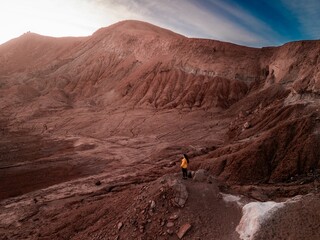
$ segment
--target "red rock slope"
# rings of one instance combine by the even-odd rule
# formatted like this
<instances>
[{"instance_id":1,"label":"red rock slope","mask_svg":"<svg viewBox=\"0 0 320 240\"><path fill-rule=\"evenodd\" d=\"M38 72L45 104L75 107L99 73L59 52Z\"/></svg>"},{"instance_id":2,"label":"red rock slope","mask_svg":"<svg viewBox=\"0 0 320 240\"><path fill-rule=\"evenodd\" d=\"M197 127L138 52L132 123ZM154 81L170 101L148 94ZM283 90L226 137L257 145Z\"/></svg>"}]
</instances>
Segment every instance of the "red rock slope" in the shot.
<instances>
[{"instance_id":1,"label":"red rock slope","mask_svg":"<svg viewBox=\"0 0 320 240\"><path fill-rule=\"evenodd\" d=\"M176 113L183 111L205 113L195 118L198 123L189 129L188 133L179 133L177 123L163 121L155 124L166 124L165 132L152 132L154 122L145 121L136 128L143 135L164 135L173 131L186 136L183 143L188 152L223 180L236 183L261 183L282 182L319 169L319 93L320 41L292 42L279 47L272 47L257 49L211 40L187 38L167 30L140 21L125 21L100 29L90 37L56 39L28 33L0 46L0 94L1 110L13 123L18 122L37 129L42 128L35 122L50 122L61 130L57 133L63 137L62 133L90 135L92 137L104 136L115 132L108 126L115 126L119 134L124 134L137 119L132 113L129 121L122 121L117 118L104 121L106 112L118 109L150 111L158 117L169 109ZM198 139L219 139L219 143L209 144ZM80 108L87 117L77 118L75 114ZM93 108L95 112L96 124L91 124ZM204 151L195 150L191 146L199 144ZM203 135L207 127L212 130L209 136ZM185 117L185 127L187 130L189 117ZM196 128L203 129L200 134ZM170 145L177 144L168 140ZM62 118L56 118L58 112ZM68 115L69 120L63 120Z\"/></svg>"}]
</instances>

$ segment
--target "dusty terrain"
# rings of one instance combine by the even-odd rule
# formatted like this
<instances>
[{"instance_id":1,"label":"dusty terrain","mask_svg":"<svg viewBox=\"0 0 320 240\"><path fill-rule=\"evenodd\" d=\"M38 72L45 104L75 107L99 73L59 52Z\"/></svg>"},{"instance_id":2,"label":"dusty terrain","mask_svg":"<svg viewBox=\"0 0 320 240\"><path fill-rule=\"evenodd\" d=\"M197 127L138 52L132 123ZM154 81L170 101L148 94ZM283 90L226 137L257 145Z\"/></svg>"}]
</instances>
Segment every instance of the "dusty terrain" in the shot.
<instances>
[{"instance_id":1,"label":"dusty terrain","mask_svg":"<svg viewBox=\"0 0 320 240\"><path fill-rule=\"evenodd\" d=\"M91 36L80 38L54 38L27 33L0 46L0 181L0 239L178 239L179 228L188 223L192 226L184 235L183 239L320 239L319 222L320 150L320 41L305 41L288 43L282 46L257 49L211 40L188 38L146 23L135 21L124 21L99 30ZM191 158L190 170L206 169L206 178L183 181L180 176L179 162L181 153L187 153ZM177 204L176 199L184 198L185 204Z\"/></svg>"}]
</instances>

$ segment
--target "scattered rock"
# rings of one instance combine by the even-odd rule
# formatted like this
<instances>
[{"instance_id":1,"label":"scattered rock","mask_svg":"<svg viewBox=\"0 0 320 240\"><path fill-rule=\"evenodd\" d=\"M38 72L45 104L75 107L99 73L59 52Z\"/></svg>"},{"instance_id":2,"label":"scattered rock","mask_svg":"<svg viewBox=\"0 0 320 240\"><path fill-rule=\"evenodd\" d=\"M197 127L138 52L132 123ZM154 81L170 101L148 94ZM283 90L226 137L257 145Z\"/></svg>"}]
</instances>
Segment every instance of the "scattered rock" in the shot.
<instances>
[{"instance_id":1,"label":"scattered rock","mask_svg":"<svg viewBox=\"0 0 320 240\"><path fill-rule=\"evenodd\" d=\"M100 186L101 185L101 181L99 180L96 182L95 183L96 186Z\"/></svg>"},{"instance_id":2,"label":"scattered rock","mask_svg":"<svg viewBox=\"0 0 320 240\"><path fill-rule=\"evenodd\" d=\"M117 226L118 230L119 230L123 227L123 223L121 222L119 222Z\"/></svg>"},{"instance_id":3,"label":"scattered rock","mask_svg":"<svg viewBox=\"0 0 320 240\"><path fill-rule=\"evenodd\" d=\"M176 214L174 214L169 217L170 220L174 220L178 219L179 216Z\"/></svg>"},{"instance_id":4,"label":"scattered rock","mask_svg":"<svg viewBox=\"0 0 320 240\"><path fill-rule=\"evenodd\" d=\"M247 129L251 127L251 124L248 122L247 122L243 125L243 129Z\"/></svg>"},{"instance_id":5,"label":"scattered rock","mask_svg":"<svg viewBox=\"0 0 320 240\"><path fill-rule=\"evenodd\" d=\"M160 224L162 226L166 225L165 224L165 221L163 219Z\"/></svg>"},{"instance_id":6,"label":"scattered rock","mask_svg":"<svg viewBox=\"0 0 320 240\"><path fill-rule=\"evenodd\" d=\"M153 209L154 209L156 205L155 201L151 201L150 208Z\"/></svg>"},{"instance_id":7,"label":"scattered rock","mask_svg":"<svg viewBox=\"0 0 320 240\"><path fill-rule=\"evenodd\" d=\"M182 225L177 233L178 238L181 239L184 237L187 232L191 227L191 224L187 223L183 225Z\"/></svg>"},{"instance_id":8,"label":"scattered rock","mask_svg":"<svg viewBox=\"0 0 320 240\"><path fill-rule=\"evenodd\" d=\"M167 228L172 228L174 226L174 222L169 222L166 224Z\"/></svg>"},{"instance_id":9,"label":"scattered rock","mask_svg":"<svg viewBox=\"0 0 320 240\"><path fill-rule=\"evenodd\" d=\"M168 235L172 235L173 234L173 230L171 229L167 229L167 233Z\"/></svg>"}]
</instances>

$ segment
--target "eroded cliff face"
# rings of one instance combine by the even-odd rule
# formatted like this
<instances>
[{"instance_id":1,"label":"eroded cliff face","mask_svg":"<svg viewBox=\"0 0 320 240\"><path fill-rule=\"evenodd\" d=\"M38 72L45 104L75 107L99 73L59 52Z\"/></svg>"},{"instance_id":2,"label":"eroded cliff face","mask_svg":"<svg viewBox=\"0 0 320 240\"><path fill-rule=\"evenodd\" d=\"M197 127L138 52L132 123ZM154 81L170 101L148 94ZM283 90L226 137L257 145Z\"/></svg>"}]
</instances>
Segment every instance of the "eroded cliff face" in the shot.
<instances>
[{"instance_id":1,"label":"eroded cliff face","mask_svg":"<svg viewBox=\"0 0 320 240\"><path fill-rule=\"evenodd\" d=\"M279 47L272 47L257 49L212 40L198 39L190 39L150 24L137 21L124 21L99 30L90 37L56 39L29 33L0 46L0 97L2 117L8 124L10 130L28 129L37 134L50 131L55 137L80 136L99 138L114 136L145 137L161 138L161 147L156 149L163 154L173 154L167 148L175 146L195 157L200 165L204 165L223 180L235 183L258 183L281 182L315 171L319 168L319 147L320 41L292 42ZM160 144L155 141L151 144Z\"/></svg>"}]
</instances>

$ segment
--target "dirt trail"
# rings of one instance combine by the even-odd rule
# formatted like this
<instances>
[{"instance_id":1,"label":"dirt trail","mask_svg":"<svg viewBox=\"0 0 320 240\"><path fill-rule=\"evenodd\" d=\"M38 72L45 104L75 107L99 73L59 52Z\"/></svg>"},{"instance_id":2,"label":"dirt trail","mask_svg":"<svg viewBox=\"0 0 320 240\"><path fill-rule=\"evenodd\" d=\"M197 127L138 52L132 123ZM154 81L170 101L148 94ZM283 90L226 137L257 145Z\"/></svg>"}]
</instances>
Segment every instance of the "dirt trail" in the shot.
<instances>
[{"instance_id":1,"label":"dirt trail","mask_svg":"<svg viewBox=\"0 0 320 240\"><path fill-rule=\"evenodd\" d=\"M204 239L239 240L239 236L234 230L239 223L241 215L241 207L234 202L225 202L217 187L215 182L210 184L206 182L194 182L190 179L188 179L186 184L189 195L188 202L184 210L184 216L182 216L183 221L190 222L195 228L192 230L193 236Z\"/></svg>"}]
</instances>

